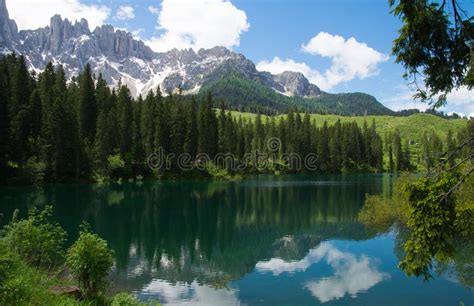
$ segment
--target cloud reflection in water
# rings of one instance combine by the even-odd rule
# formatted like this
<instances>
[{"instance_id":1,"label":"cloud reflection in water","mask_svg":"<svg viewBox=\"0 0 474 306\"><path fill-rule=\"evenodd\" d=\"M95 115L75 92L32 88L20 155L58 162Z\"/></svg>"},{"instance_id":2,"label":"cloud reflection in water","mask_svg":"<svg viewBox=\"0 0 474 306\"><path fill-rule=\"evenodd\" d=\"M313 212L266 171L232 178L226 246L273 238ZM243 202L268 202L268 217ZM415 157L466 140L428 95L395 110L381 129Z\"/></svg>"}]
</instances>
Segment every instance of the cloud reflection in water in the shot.
<instances>
[{"instance_id":1,"label":"cloud reflection in water","mask_svg":"<svg viewBox=\"0 0 474 306\"><path fill-rule=\"evenodd\" d=\"M324 259L326 263L330 265L334 271L334 275L317 280L309 281L304 284L304 288L308 289L314 297L323 303L333 300L342 298L347 294L354 298L358 293L366 291L380 282L389 278L389 274L378 271L371 259L364 255L358 257L348 252L343 252L334 247L330 242L323 242L313 249L302 259L298 261L285 261L279 258L273 258L267 261L257 263L256 270L260 272L270 272L277 276L283 273L287 273L304 272L312 265L319 262Z\"/></svg>"},{"instance_id":2,"label":"cloud reflection in water","mask_svg":"<svg viewBox=\"0 0 474 306\"><path fill-rule=\"evenodd\" d=\"M159 295L160 302L166 305L178 305L182 304L189 305L206 305L210 306L215 305L240 305L239 301L237 297L238 291L234 289L216 289L203 285L199 284L195 281L189 285L182 283L172 284L164 280L154 280L146 286L141 292L145 295L153 295L151 296Z\"/></svg>"}]
</instances>

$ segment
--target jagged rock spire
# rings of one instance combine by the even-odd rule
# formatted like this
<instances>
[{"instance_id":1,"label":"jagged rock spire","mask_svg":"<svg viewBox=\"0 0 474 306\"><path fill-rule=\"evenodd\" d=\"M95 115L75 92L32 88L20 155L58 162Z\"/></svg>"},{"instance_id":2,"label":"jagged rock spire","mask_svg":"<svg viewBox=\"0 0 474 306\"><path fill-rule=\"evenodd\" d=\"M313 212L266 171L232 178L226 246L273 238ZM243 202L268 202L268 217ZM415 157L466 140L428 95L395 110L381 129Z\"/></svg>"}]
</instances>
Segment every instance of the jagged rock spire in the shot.
<instances>
[{"instance_id":1,"label":"jagged rock spire","mask_svg":"<svg viewBox=\"0 0 474 306\"><path fill-rule=\"evenodd\" d=\"M0 48L7 48L11 47L13 42L18 39L18 29L15 21L10 19L6 4L6 0L0 0Z\"/></svg>"}]
</instances>

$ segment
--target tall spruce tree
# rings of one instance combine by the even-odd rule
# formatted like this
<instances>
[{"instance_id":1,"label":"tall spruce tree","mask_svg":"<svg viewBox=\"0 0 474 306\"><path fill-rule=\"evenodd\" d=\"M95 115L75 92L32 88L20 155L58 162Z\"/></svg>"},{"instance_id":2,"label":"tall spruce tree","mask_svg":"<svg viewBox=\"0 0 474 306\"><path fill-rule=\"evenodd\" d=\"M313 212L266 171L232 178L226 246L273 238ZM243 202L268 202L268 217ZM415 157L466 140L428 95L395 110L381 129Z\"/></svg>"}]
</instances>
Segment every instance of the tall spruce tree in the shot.
<instances>
[{"instance_id":1,"label":"tall spruce tree","mask_svg":"<svg viewBox=\"0 0 474 306\"><path fill-rule=\"evenodd\" d=\"M202 101L200 105L199 116L199 139L198 143L199 153L206 153L212 158L217 154L218 150L218 132L217 119L215 113L213 109L213 102L212 95L209 93L206 98Z\"/></svg>"},{"instance_id":2,"label":"tall spruce tree","mask_svg":"<svg viewBox=\"0 0 474 306\"><path fill-rule=\"evenodd\" d=\"M119 89L118 96L118 112L119 142L120 152L124 155L130 153L132 148L132 136L133 114L132 99L128 87L122 85Z\"/></svg>"},{"instance_id":3,"label":"tall spruce tree","mask_svg":"<svg viewBox=\"0 0 474 306\"><path fill-rule=\"evenodd\" d=\"M86 64L85 68L79 78L78 117L79 124L80 130L80 134L83 139L91 145L94 141L98 114L95 93L95 89L94 82L90 65Z\"/></svg>"},{"instance_id":4,"label":"tall spruce tree","mask_svg":"<svg viewBox=\"0 0 474 306\"><path fill-rule=\"evenodd\" d=\"M147 155L152 154L155 150L156 121L157 109L157 101L154 93L152 89L147 95L144 101L144 103L141 118L141 134L142 136L144 149Z\"/></svg>"},{"instance_id":5,"label":"tall spruce tree","mask_svg":"<svg viewBox=\"0 0 474 306\"><path fill-rule=\"evenodd\" d=\"M6 177L7 171L8 161L8 157L10 138L10 122L8 112L9 104L7 76L6 73L6 66L5 68L3 60L0 64L0 172L6 175L0 177L0 182L8 178Z\"/></svg>"},{"instance_id":6,"label":"tall spruce tree","mask_svg":"<svg viewBox=\"0 0 474 306\"><path fill-rule=\"evenodd\" d=\"M328 125L326 121L324 121L322 128L321 128L319 133L318 148L318 156L319 166L320 170L324 171L328 170L330 161L329 140L329 130Z\"/></svg>"},{"instance_id":7,"label":"tall spruce tree","mask_svg":"<svg viewBox=\"0 0 474 306\"><path fill-rule=\"evenodd\" d=\"M29 148L28 145L28 139L30 135L30 115L29 100L31 92L30 91L30 75L27 68L24 57L20 56L16 61L11 80L11 96L9 106L11 140L14 145L10 146L11 152L11 159L22 166L27 157Z\"/></svg>"},{"instance_id":8,"label":"tall spruce tree","mask_svg":"<svg viewBox=\"0 0 474 306\"><path fill-rule=\"evenodd\" d=\"M198 131L197 116L196 118L197 112L197 106L196 101L194 95L191 99L191 105L187 113L187 128L184 147L184 151L189 154L194 158L198 152Z\"/></svg>"}]
</instances>

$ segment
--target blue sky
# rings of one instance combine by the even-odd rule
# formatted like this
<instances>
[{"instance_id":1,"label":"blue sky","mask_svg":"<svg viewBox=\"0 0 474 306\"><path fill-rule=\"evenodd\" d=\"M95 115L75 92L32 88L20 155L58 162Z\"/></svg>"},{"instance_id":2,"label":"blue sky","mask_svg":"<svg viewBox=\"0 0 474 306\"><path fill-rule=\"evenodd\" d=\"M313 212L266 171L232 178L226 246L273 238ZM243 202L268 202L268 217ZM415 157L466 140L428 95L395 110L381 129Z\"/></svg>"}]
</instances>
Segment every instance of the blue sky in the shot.
<instances>
[{"instance_id":1,"label":"blue sky","mask_svg":"<svg viewBox=\"0 0 474 306\"><path fill-rule=\"evenodd\" d=\"M93 27L106 22L132 32L135 36L145 40L154 50L163 51L174 47L181 48L190 47L196 48L222 45L243 54L257 64L258 69L277 73L283 70L298 70L304 74L314 83L329 92L364 92L374 95L377 99L393 109L401 109L415 106L423 108L422 104L411 99L412 91L402 76L404 71L391 54L392 43L402 22L390 14L388 0L189 0L150 0L128 1L102 0L6 0L12 16L19 24L20 28L28 28L46 25L53 11L74 20L84 16ZM454 111L474 115L474 93L462 88L448 97L451 103L445 111ZM474 11L474 0L458 0L471 16ZM37 12L36 16L25 14L25 6Z\"/></svg>"}]
</instances>

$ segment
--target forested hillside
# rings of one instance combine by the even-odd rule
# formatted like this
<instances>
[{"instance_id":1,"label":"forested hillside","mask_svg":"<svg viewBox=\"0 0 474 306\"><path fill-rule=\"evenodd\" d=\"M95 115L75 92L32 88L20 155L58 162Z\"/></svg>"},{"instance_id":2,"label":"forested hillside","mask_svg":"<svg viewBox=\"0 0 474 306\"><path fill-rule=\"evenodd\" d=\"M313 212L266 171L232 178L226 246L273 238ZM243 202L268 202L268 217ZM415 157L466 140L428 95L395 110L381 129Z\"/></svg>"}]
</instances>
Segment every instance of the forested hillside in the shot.
<instances>
[{"instance_id":1,"label":"forested hillside","mask_svg":"<svg viewBox=\"0 0 474 306\"><path fill-rule=\"evenodd\" d=\"M232 74L218 79L203 86L200 91L204 95L208 92L212 92L217 101L222 100L226 102L230 108L243 111L266 114L272 114L285 113L291 108L297 110L323 114L332 114L349 116L352 115L392 115L396 113L384 106L372 96L362 93L331 94L322 92L318 97L310 97L286 96L281 94L270 88L236 74Z\"/></svg>"},{"instance_id":2,"label":"forested hillside","mask_svg":"<svg viewBox=\"0 0 474 306\"><path fill-rule=\"evenodd\" d=\"M218 103L210 92L205 96L192 97L174 94L164 97L159 90L150 91L145 98L132 99L129 88L121 86L112 91L100 75L96 80L87 64L83 73L67 83L63 69L49 64L43 72L38 74L28 72L24 57L11 55L0 60L1 127L0 166L5 183L67 182L131 178L181 176L200 176L231 177L236 174L273 171L296 172L303 171L336 172L399 171L407 169L429 168L443 151L462 141L466 120L448 121L434 116L416 115L406 119L386 117L344 117L303 114L290 109L286 116L268 117L258 114L238 114L228 111L225 103ZM149 156L158 152L163 162L159 168L151 167ZM433 121L433 128L421 129L417 117L427 126L428 119ZM215 156L226 153L232 154L230 159L215 161ZM185 170L178 158L184 154L189 162ZM306 157L311 157L311 165L306 164ZM413 158L412 151L418 154Z\"/></svg>"},{"instance_id":3,"label":"forested hillside","mask_svg":"<svg viewBox=\"0 0 474 306\"><path fill-rule=\"evenodd\" d=\"M416 164L416 159L413 158L421 152L422 147L421 143L424 134L434 132L441 139L446 140L450 131L453 137L461 137L459 133L465 129L467 120L465 119L446 119L432 114L418 113L408 116L346 116L314 114L310 114L311 121L319 128L326 122L330 125L334 124L338 121L345 122L356 122L358 126L363 127L364 122L370 122L375 121L376 125L376 130L378 134L383 136L394 132L398 129L403 144L408 144L413 160ZM232 111L232 115L238 118L241 117L254 121L258 114ZM270 116L262 116L263 120L267 120ZM286 116L286 115L276 116L277 119Z\"/></svg>"}]
</instances>

